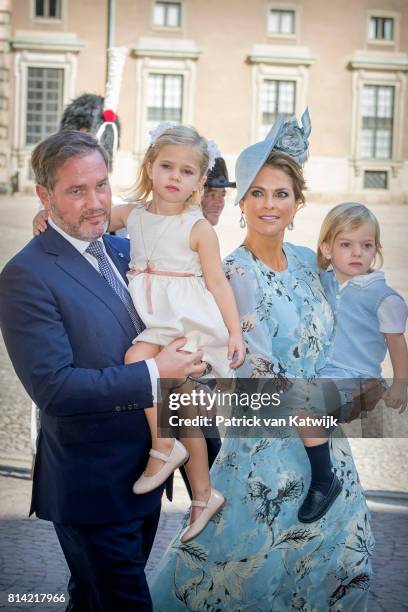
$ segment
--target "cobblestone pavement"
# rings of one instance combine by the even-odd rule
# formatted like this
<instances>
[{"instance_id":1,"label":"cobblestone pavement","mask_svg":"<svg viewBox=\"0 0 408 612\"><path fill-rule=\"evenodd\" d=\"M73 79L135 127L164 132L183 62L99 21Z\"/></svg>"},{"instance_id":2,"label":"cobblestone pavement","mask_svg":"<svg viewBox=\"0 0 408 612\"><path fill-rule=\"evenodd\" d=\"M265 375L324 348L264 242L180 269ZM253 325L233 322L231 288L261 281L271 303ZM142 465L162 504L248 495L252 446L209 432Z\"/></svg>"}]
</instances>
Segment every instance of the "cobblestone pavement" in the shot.
<instances>
[{"instance_id":1,"label":"cobblestone pavement","mask_svg":"<svg viewBox=\"0 0 408 612\"><path fill-rule=\"evenodd\" d=\"M64 610L64 605L15 605L7 603L8 594L45 593L67 596L66 590L68 571L54 531L51 524L41 520L27 518L31 481L0 469L0 485L2 493L2 506L0 514L0 608L11 612L25 610L36 612L47 610L58 612ZM408 503L387 503L369 502L374 533L377 542L374 559L374 578L370 595L369 612L402 612L408 609L407 587L408 583L408 553L406 545L408 538ZM149 576L177 531L184 513L188 507L188 499L180 476L175 479L175 501L171 504L165 500L155 543L146 569Z\"/></svg>"},{"instance_id":2,"label":"cobblestone pavement","mask_svg":"<svg viewBox=\"0 0 408 612\"><path fill-rule=\"evenodd\" d=\"M31 606L27 604L16 606L6 603L6 593L65 593L67 578L67 568L51 525L43 521L27 518L31 483L24 472L18 472L18 466L27 466L30 462L30 402L15 375L1 341L0 346L0 465L17 467L15 471L0 466L0 609L15 610L63 610L65 606L56 604ZM408 461L408 439L352 439L351 444L363 485L369 494L374 531L377 542L374 559L375 578L372 586L369 612L399 612L408 609L408 505L407 501L408 483L406 468ZM400 206L373 206L382 226L385 261L384 269L391 285L408 298L408 278L406 274L408 255L406 240L408 225L408 208ZM0 197L0 267L30 239L30 220L38 207L33 198ZM176 531L188 502L182 481L176 480L176 503L164 502L158 534L147 568L147 574L151 573ZM301 213L302 217L290 237L291 241L308 245L313 247L321 220L329 207L325 205L311 205ZM219 230L223 254L230 252L240 241L237 212L230 207L224 214ZM389 375L390 369L388 363L384 371ZM390 499L390 492L396 496Z\"/></svg>"}]
</instances>

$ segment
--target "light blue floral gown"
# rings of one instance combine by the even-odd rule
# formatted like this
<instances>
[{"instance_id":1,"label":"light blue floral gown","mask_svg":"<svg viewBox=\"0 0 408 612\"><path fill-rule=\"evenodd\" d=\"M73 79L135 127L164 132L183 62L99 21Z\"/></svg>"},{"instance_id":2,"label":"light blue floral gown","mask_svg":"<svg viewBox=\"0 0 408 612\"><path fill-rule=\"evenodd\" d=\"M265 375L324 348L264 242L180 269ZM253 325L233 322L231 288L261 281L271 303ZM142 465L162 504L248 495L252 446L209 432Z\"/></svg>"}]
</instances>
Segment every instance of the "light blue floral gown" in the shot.
<instances>
[{"instance_id":1,"label":"light blue floral gown","mask_svg":"<svg viewBox=\"0 0 408 612\"><path fill-rule=\"evenodd\" d=\"M178 536L174 539L152 578L150 586L155 612L170 612L187 610L213 612L219 611L284 612L295 610L301 612L325 612L329 611L360 612L366 609L371 572L371 556L374 545L366 503L347 440L338 431L329 440L333 464L344 489L327 514L317 522L308 525L297 522L297 512L310 484L310 466L301 440L295 437L269 438L226 438L211 473L212 485L225 495L227 502L223 509L197 538L186 544L181 544ZM332 314L320 285L315 255L311 250L285 243L284 248L289 267L283 272L274 272L257 259L242 245L225 260L225 268L237 301L247 348L247 358L238 373L240 377L278 376L312 378L323 364L333 325Z\"/></svg>"}]
</instances>

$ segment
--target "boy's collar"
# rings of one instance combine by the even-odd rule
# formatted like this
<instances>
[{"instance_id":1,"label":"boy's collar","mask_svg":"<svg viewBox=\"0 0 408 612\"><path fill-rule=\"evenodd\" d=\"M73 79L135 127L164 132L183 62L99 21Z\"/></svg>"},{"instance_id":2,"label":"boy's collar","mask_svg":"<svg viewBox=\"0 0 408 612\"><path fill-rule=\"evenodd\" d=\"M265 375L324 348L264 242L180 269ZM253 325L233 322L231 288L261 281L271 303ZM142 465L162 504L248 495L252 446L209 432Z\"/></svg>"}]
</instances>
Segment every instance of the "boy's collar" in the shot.
<instances>
[{"instance_id":1,"label":"boy's collar","mask_svg":"<svg viewBox=\"0 0 408 612\"><path fill-rule=\"evenodd\" d=\"M377 282L384 279L384 273L381 271L374 271L367 274L361 275L357 275L351 278L340 284L337 278L333 269L333 267L330 263L326 270L328 272L332 272L335 278L339 284L339 289L343 289L349 284L351 284L362 287L365 287L369 285L374 282Z\"/></svg>"}]
</instances>

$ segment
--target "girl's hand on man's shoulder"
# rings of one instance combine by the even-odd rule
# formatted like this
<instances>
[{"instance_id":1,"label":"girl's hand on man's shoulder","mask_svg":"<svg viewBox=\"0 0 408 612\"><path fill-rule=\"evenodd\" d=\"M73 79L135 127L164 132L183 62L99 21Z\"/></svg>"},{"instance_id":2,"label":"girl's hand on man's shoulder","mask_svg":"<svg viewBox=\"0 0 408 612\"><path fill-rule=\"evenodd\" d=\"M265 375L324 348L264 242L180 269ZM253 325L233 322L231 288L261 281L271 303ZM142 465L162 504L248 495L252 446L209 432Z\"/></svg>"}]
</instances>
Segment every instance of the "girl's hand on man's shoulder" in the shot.
<instances>
[{"instance_id":1,"label":"girl's hand on man's shoulder","mask_svg":"<svg viewBox=\"0 0 408 612\"><path fill-rule=\"evenodd\" d=\"M37 213L33 219L32 223L33 227L33 235L38 236L42 233L46 231L48 227L48 212L46 209L42 209Z\"/></svg>"}]
</instances>

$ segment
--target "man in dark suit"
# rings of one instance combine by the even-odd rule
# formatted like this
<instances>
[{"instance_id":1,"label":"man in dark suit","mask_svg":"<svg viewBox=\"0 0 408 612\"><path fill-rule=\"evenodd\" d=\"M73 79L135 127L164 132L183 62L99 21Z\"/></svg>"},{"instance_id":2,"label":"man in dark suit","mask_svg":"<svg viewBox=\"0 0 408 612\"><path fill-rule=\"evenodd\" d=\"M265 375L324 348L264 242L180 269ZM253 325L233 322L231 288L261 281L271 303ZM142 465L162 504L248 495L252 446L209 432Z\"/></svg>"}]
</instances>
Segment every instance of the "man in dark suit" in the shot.
<instances>
[{"instance_id":1,"label":"man in dark suit","mask_svg":"<svg viewBox=\"0 0 408 612\"><path fill-rule=\"evenodd\" d=\"M124 354L143 326L129 298L125 276L129 259L129 244L121 238L105 235L109 220L111 197L105 151L89 133L63 132L48 138L37 146L32 157L38 196L49 213L49 229L34 239L7 264L0 277L0 320L5 343L17 374L29 395L40 409L41 427L34 473L31 510L41 519L52 520L71 573L69 610L75 612L120 612L152 609L144 572L144 567L153 542L159 516L162 487L146 495L133 496L132 485L145 468L150 445L150 435L143 409L152 405L157 378L182 378L188 375L200 376L204 370L200 352L189 354L181 352L184 340L175 340L154 359L129 365L123 365Z\"/></svg>"}]
</instances>

